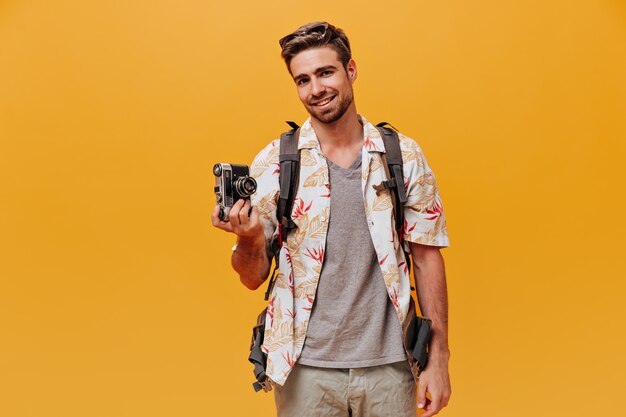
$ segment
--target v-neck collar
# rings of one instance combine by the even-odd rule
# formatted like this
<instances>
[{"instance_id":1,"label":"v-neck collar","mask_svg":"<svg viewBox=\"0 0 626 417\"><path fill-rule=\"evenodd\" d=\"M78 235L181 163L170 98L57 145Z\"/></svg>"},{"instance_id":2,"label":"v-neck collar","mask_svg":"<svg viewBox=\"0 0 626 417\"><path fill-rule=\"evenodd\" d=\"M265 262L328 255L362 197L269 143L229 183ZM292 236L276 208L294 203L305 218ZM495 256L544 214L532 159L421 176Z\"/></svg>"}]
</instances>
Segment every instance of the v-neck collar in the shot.
<instances>
[{"instance_id":1,"label":"v-neck collar","mask_svg":"<svg viewBox=\"0 0 626 417\"><path fill-rule=\"evenodd\" d=\"M360 172L360 168L362 161L363 146L361 148L348 168L344 168L333 162L330 159L326 158L327 163L331 169L338 170L345 174L349 174L356 171Z\"/></svg>"}]
</instances>

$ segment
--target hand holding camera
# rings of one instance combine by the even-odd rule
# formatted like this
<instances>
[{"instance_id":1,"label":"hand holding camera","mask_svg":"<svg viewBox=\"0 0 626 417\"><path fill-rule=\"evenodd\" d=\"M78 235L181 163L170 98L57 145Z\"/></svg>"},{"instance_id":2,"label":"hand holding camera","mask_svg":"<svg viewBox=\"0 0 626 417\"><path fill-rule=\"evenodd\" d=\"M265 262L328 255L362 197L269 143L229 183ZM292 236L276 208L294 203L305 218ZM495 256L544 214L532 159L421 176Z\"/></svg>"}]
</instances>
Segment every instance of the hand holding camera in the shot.
<instances>
[{"instance_id":1,"label":"hand holding camera","mask_svg":"<svg viewBox=\"0 0 626 417\"><path fill-rule=\"evenodd\" d=\"M226 222L229 222L229 213L234 204L241 199L249 199L252 194L256 192L257 186L256 180L249 175L249 169L247 165L227 164L218 163L214 165L213 170L216 180L216 184L214 189L216 194L216 202L220 208L219 213L219 219Z\"/></svg>"},{"instance_id":2,"label":"hand holding camera","mask_svg":"<svg viewBox=\"0 0 626 417\"><path fill-rule=\"evenodd\" d=\"M212 215L212 224L221 229L236 234L240 237L263 237L263 228L260 222L257 209L251 206L250 197L256 191L257 185L256 180L249 176L249 169L247 165L242 165L218 163L213 168L215 179L216 206Z\"/></svg>"}]
</instances>

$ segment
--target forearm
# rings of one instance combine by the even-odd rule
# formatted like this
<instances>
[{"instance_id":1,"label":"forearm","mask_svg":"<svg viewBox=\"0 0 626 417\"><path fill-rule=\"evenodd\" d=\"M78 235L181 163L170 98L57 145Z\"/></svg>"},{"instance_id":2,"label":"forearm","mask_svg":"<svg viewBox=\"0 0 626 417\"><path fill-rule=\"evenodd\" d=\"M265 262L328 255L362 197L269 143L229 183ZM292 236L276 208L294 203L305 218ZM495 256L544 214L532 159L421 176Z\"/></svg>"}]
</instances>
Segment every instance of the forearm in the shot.
<instances>
[{"instance_id":1,"label":"forearm","mask_svg":"<svg viewBox=\"0 0 626 417\"><path fill-rule=\"evenodd\" d=\"M266 279L269 273L270 263L266 251L264 234L256 237L240 237L236 248L232 255L231 260L232 266L239 275L242 283L249 289L254 290L258 288Z\"/></svg>"},{"instance_id":2,"label":"forearm","mask_svg":"<svg viewBox=\"0 0 626 417\"><path fill-rule=\"evenodd\" d=\"M444 262L439 250L430 248L419 252L417 256L413 255L415 278L421 311L424 316L432 320L432 329L430 347L430 353L433 358L440 358L445 360L449 357L448 336L448 308L447 289Z\"/></svg>"}]
</instances>

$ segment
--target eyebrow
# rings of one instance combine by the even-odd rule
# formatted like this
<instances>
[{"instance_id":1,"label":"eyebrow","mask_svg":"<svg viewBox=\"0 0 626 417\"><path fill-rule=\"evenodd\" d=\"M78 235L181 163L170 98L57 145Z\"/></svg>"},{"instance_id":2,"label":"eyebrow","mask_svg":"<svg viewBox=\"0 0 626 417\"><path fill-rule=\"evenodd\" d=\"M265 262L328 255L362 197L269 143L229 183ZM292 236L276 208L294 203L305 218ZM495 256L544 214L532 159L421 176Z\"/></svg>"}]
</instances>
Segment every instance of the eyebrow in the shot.
<instances>
[{"instance_id":1,"label":"eyebrow","mask_svg":"<svg viewBox=\"0 0 626 417\"><path fill-rule=\"evenodd\" d=\"M314 72L314 74L319 74L325 71L330 70L338 70L336 69L338 68L333 65L328 65L317 68ZM307 76L307 74L301 73L294 77L294 81L297 81L302 78Z\"/></svg>"}]
</instances>

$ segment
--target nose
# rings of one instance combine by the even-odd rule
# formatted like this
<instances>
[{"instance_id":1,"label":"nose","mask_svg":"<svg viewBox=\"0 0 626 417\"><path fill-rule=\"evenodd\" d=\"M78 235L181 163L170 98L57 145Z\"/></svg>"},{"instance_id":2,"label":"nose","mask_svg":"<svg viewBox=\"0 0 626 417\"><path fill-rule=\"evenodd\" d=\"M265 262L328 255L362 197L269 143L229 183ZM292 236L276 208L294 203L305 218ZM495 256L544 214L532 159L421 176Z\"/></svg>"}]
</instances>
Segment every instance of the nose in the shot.
<instances>
[{"instance_id":1,"label":"nose","mask_svg":"<svg viewBox=\"0 0 626 417\"><path fill-rule=\"evenodd\" d=\"M325 87L322 81L314 77L311 81L311 94L314 96L318 96L322 95L325 91Z\"/></svg>"}]
</instances>

